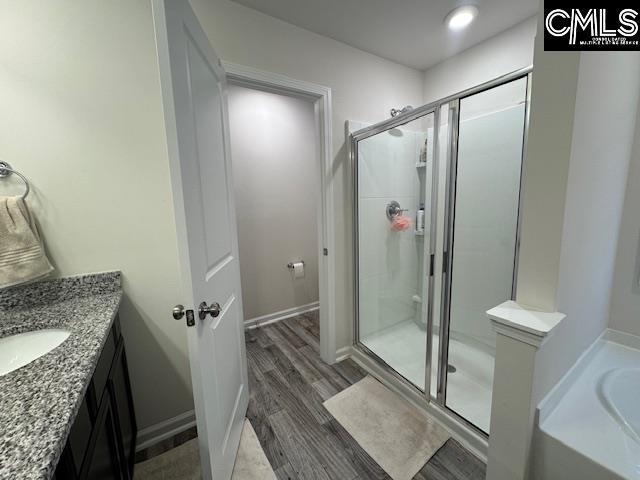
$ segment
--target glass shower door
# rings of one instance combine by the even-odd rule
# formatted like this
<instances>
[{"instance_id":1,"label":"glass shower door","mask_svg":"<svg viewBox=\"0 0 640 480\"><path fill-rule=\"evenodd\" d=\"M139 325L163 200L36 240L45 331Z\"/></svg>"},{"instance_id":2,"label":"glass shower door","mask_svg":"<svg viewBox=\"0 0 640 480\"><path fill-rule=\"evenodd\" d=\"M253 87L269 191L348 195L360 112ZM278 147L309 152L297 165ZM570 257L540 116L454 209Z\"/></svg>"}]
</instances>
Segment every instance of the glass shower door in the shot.
<instances>
[{"instance_id":1,"label":"glass shower door","mask_svg":"<svg viewBox=\"0 0 640 480\"><path fill-rule=\"evenodd\" d=\"M355 137L356 182L355 186L357 255L356 273L357 307L357 343L419 389L425 391L427 347L427 317L431 312L429 278L432 251L431 238L434 154L434 111L408 123L383 130L363 138Z\"/></svg>"},{"instance_id":2,"label":"glass shower door","mask_svg":"<svg viewBox=\"0 0 640 480\"><path fill-rule=\"evenodd\" d=\"M445 329L448 314L448 329L442 333L446 338L445 352L441 359L446 388L445 405L483 431L489 434L489 429L495 350L495 336L485 311L511 298L514 292L520 186L526 118L527 76L460 99L458 119L457 152L451 164L450 187L452 191L449 210L449 280L448 307L445 311Z\"/></svg>"},{"instance_id":3,"label":"glass shower door","mask_svg":"<svg viewBox=\"0 0 640 480\"><path fill-rule=\"evenodd\" d=\"M521 173L527 122L527 98L531 69L523 69L374 125L351 124L351 154L354 178L355 312L355 347L357 354L375 361L377 374L393 382L407 395L433 402L477 431L489 433L496 338L485 311L515 296L517 262Z\"/></svg>"}]
</instances>

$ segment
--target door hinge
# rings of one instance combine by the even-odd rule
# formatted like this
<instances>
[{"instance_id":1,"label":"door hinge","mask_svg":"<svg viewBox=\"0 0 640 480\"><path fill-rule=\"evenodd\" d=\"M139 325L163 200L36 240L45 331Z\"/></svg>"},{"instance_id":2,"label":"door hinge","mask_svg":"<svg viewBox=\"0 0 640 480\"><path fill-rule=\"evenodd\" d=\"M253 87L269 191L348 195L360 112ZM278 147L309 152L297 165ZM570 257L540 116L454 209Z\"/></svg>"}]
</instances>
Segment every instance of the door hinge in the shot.
<instances>
[{"instance_id":1,"label":"door hinge","mask_svg":"<svg viewBox=\"0 0 640 480\"><path fill-rule=\"evenodd\" d=\"M323 248L323 254L324 256L328 256L328 250L327 248Z\"/></svg>"},{"instance_id":2,"label":"door hinge","mask_svg":"<svg viewBox=\"0 0 640 480\"><path fill-rule=\"evenodd\" d=\"M195 320L194 311L192 310L186 310L186 323L188 327L194 326L195 324Z\"/></svg>"},{"instance_id":3,"label":"door hinge","mask_svg":"<svg viewBox=\"0 0 640 480\"><path fill-rule=\"evenodd\" d=\"M429 268L429 275L431 278L434 274L434 269L435 255L431 253L429 263L430 261Z\"/></svg>"}]
</instances>

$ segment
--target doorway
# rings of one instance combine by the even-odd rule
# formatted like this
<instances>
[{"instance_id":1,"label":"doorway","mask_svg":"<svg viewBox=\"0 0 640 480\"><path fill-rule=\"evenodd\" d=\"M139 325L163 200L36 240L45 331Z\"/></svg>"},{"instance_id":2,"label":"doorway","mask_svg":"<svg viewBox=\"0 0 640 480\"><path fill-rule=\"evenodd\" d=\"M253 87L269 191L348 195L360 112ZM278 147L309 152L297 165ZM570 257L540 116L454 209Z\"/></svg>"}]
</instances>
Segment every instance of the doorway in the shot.
<instances>
[{"instance_id":1,"label":"doorway","mask_svg":"<svg viewBox=\"0 0 640 480\"><path fill-rule=\"evenodd\" d=\"M315 144L316 135L313 103L307 99L230 84L228 88L228 105L239 249L240 269L245 320L245 328L253 328L306 314L315 318L319 309L318 269L319 251L317 199L320 186Z\"/></svg>"},{"instance_id":2,"label":"doorway","mask_svg":"<svg viewBox=\"0 0 640 480\"><path fill-rule=\"evenodd\" d=\"M331 178L331 90L326 87L230 63L224 63L229 87L228 99L237 214L242 286L246 328L253 328L275 322L305 317L311 320L320 337L318 347L322 359L329 364L336 362L335 332L334 281L333 189Z\"/></svg>"}]
</instances>

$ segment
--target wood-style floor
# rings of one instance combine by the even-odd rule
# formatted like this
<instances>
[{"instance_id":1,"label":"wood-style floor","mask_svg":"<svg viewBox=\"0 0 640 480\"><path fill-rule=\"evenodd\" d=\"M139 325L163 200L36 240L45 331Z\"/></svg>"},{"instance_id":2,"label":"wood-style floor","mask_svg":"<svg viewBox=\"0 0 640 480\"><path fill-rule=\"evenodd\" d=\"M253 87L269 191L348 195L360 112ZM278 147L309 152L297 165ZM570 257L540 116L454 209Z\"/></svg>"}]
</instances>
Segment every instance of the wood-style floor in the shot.
<instances>
[{"instance_id":1,"label":"wood-style floor","mask_svg":"<svg viewBox=\"0 0 640 480\"><path fill-rule=\"evenodd\" d=\"M319 357L319 326L317 312L297 316L278 323L247 331L246 336L250 390L250 398L247 415L258 437L262 447L279 480L352 480L391 479L378 464L372 459L322 405L324 401L367 375L353 360L346 360L329 367ZM457 442L450 438L413 479L415 480L481 480L485 478L485 465ZM197 435L195 427L137 453L136 462L147 460L181 444Z\"/></svg>"},{"instance_id":2,"label":"wood-style floor","mask_svg":"<svg viewBox=\"0 0 640 480\"><path fill-rule=\"evenodd\" d=\"M332 366L325 364L319 357L319 329L317 312L291 318L271 325L247 331L246 336L250 390L250 399L247 415L274 470L279 479L325 480L391 479L331 415L322 405L323 401L367 375L356 363L349 359ZM413 480L479 480L485 478L485 464L451 438L429 461Z\"/></svg>"}]
</instances>

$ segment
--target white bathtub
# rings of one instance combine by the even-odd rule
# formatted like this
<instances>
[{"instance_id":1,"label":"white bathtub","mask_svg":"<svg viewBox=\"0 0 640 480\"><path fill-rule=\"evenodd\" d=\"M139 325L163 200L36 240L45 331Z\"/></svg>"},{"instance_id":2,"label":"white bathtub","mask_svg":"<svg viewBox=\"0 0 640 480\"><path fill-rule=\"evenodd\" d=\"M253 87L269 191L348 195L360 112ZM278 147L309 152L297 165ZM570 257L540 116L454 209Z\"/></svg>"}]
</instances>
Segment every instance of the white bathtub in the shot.
<instances>
[{"instance_id":1,"label":"white bathtub","mask_svg":"<svg viewBox=\"0 0 640 480\"><path fill-rule=\"evenodd\" d=\"M562 382L547 396L538 409L538 423L534 438L532 457L533 478L542 480L569 479L589 480L624 479L640 480L640 337L608 330L590 349Z\"/></svg>"}]
</instances>

